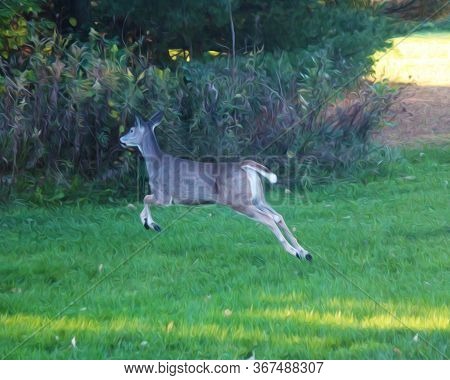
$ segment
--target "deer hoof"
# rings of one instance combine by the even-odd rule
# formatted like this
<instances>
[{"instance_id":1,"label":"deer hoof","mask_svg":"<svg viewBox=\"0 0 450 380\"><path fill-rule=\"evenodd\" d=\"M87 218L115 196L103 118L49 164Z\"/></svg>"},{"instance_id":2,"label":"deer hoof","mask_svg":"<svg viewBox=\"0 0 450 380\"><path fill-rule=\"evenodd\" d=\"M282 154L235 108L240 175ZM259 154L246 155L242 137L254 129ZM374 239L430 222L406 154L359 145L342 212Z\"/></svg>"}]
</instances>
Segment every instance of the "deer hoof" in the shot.
<instances>
[{"instance_id":1,"label":"deer hoof","mask_svg":"<svg viewBox=\"0 0 450 380\"><path fill-rule=\"evenodd\" d=\"M299 253L297 251L296 256L299 260L305 259L310 262L312 261L312 255L308 253L304 256L303 256Z\"/></svg>"},{"instance_id":2,"label":"deer hoof","mask_svg":"<svg viewBox=\"0 0 450 380\"><path fill-rule=\"evenodd\" d=\"M146 230L150 229L150 228L147 222L147 218L145 218L144 221L144 225L145 229L148 229Z\"/></svg>"},{"instance_id":3,"label":"deer hoof","mask_svg":"<svg viewBox=\"0 0 450 380\"><path fill-rule=\"evenodd\" d=\"M158 224L154 223L151 224L152 229L156 231L157 232L161 232L161 228Z\"/></svg>"}]
</instances>

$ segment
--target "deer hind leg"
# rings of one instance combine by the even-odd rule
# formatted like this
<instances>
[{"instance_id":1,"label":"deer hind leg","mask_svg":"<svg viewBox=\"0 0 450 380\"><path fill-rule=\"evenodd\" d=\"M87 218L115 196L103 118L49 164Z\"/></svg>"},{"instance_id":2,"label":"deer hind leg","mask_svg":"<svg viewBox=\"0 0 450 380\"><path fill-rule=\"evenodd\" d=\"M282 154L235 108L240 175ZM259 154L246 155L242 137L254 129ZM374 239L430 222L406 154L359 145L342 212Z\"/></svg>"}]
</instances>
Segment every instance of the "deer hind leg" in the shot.
<instances>
[{"instance_id":1,"label":"deer hind leg","mask_svg":"<svg viewBox=\"0 0 450 380\"><path fill-rule=\"evenodd\" d=\"M292 255L298 258L303 258L302 253L288 242L281 232L277 224L274 220L272 215L260 209L253 205L249 206L239 206L233 207L234 210L240 213L245 215L251 219L259 222L263 224L269 228L274 234L280 243L287 252Z\"/></svg>"},{"instance_id":2,"label":"deer hind leg","mask_svg":"<svg viewBox=\"0 0 450 380\"><path fill-rule=\"evenodd\" d=\"M140 218L143 225L146 229L150 229L150 228L157 232L161 232L161 227L156 223L154 221L151 214L150 209L150 204L156 204L158 203L155 198L156 197L152 194L151 194L144 197L144 207L141 213L140 214Z\"/></svg>"},{"instance_id":3,"label":"deer hind leg","mask_svg":"<svg viewBox=\"0 0 450 380\"><path fill-rule=\"evenodd\" d=\"M277 212L271 207L264 202L262 202L256 206L270 215L278 226L282 229L289 242L300 252L300 256L311 262L312 258L310 253L301 246L299 244L297 240L290 230L286 224L282 215Z\"/></svg>"}]
</instances>

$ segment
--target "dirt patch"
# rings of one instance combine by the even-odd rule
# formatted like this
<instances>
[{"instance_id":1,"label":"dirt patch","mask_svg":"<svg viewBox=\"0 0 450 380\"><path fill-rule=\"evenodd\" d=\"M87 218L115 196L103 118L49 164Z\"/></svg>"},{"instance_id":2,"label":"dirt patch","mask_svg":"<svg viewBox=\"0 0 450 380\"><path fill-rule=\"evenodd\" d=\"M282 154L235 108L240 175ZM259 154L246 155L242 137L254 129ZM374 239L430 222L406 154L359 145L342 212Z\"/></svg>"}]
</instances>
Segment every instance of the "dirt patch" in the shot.
<instances>
[{"instance_id":1,"label":"dirt patch","mask_svg":"<svg viewBox=\"0 0 450 380\"><path fill-rule=\"evenodd\" d=\"M405 145L425 143L437 143L450 141L450 87L441 87L409 85L402 88L395 103L389 112L388 121L392 124L392 128L388 126L382 129L377 138L382 142L388 145Z\"/></svg>"}]
</instances>

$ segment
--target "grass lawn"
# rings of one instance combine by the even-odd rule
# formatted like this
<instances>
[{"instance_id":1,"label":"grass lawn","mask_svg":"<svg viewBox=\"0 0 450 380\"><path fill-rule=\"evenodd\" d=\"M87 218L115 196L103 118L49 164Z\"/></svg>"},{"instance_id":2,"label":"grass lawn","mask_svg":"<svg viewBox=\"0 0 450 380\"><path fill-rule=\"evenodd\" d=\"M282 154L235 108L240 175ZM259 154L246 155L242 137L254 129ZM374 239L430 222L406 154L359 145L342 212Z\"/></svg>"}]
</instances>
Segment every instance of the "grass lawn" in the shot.
<instances>
[{"instance_id":1,"label":"grass lawn","mask_svg":"<svg viewBox=\"0 0 450 380\"><path fill-rule=\"evenodd\" d=\"M244 359L255 353L256 359L441 359L450 356L450 304L450 211L449 206L450 146L407 151L405 162L397 164L390 176L365 185L344 183L327 186L307 195L283 194L281 203L276 193L272 193L274 207L282 212L302 244L314 254L313 263L299 261L285 253L268 230L224 208L209 206L198 208L175 207L155 210L153 215L163 228L161 234L145 231L138 222L138 210L129 209L126 203L106 205L89 204L44 208L16 204L1 207L0 213L0 357L38 359Z\"/></svg>"},{"instance_id":2,"label":"grass lawn","mask_svg":"<svg viewBox=\"0 0 450 380\"><path fill-rule=\"evenodd\" d=\"M417 33L407 37L399 37L392 40L394 48L385 53L377 53L375 57L378 61L374 68L375 72L374 77L378 80L386 78L391 82L400 83L414 83L423 86L450 86L450 32L430 32L428 33Z\"/></svg>"}]
</instances>

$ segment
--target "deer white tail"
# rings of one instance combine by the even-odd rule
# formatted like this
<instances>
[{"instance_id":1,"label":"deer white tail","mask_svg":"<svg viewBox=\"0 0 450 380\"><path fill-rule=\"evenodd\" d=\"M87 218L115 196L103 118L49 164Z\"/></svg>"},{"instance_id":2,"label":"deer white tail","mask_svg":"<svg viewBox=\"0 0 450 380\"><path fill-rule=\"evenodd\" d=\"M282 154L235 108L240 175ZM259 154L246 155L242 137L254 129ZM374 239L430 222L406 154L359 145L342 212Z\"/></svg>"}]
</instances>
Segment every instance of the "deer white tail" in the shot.
<instances>
[{"instance_id":1,"label":"deer white tail","mask_svg":"<svg viewBox=\"0 0 450 380\"><path fill-rule=\"evenodd\" d=\"M242 162L241 168L247 171L250 170L255 172L266 178L270 183L276 183L277 181L277 176L264 166L260 164L250 160L249 160Z\"/></svg>"}]
</instances>

